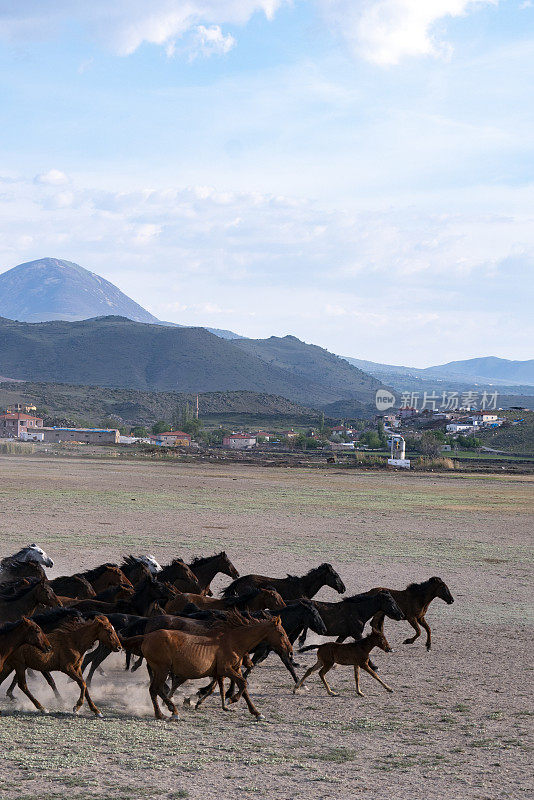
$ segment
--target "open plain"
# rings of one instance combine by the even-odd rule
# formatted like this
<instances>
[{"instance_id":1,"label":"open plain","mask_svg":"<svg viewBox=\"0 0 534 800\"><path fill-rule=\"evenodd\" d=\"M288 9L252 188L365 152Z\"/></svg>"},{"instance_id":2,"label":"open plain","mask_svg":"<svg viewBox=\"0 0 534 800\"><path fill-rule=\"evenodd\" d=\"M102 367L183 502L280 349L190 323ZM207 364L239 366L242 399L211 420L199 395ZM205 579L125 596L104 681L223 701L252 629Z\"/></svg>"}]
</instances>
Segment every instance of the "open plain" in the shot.
<instances>
[{"instance_id":1,"label":"open plain","mask_svg":"<svg viewBox=\"0 0 534 800\"><path fill-rule=\"evenodd\" d=\"M362 678L363 699L355 696L352 669L336 668L330 680L341 696L328 697L316 676L309 678L308 689L293 697L291 677L273 655L251 674L251 695L267 720L254 723L243 703L226 715L214 696L198 712L183 709L179 723L154 721L148 696L146 669L126 675L121 654L104 664L105 675L96 675L92 694L105 713L104 720L92 719L86 708L78 719L68 712L78 692L74 685L60 679L64 705L58 706L46 684L36 676L31 685L53 713L40 717L18 691L16 704L9 704L0 688L1 797L7 800L113 797L205 800L264 797L273 800L363 797L381 799L525 798L531 794L532 667L527 653L532 631L530 567L534 479L503 475L407 474L328 470L273 469L239 465L209 465L0 456L0 555L6 555L35 540L56 562L50 576L74 572L130 553L152 553L164 564L177 554L185 559L225 549L240 573L300 574L323 561L331 561L352 594L376 586L400 587L438 575L449 585L456 602L450 607L436 599L427 614L433 633L433 649L427 653L422 638L409 647L401 643L411 630L406 623L385 622L393 653L374 652L382 676L396 691L390 696L366 674ZM318 599L339 600L332 590L322 590ZM313 652L296 658L304 666L314 662ZM226 585L219 575L215 589Z\"/></svg>"}]
</instances>

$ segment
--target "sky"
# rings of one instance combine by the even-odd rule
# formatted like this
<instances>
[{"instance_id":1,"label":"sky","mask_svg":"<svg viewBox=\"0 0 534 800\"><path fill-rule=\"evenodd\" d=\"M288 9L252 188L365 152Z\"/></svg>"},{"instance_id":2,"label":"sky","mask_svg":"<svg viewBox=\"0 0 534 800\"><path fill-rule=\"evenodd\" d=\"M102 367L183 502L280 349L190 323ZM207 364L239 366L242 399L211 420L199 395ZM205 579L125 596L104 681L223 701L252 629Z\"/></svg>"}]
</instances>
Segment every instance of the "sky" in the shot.
<instances>
[{"instance_id":1,"label":"sky","mask_svg":"<svg viewBox=\"0 0 534 800\"><path fill-rule=\"evenodd\" d=\"M534 357L534 1L525 0L150 0L0 0L0 273L24 261L50 256L74 261L108 279L162 320L230 329L254 338L291 334L345 356L420 367L487 354L520 360Z\"/></svg>"}]
</instances>

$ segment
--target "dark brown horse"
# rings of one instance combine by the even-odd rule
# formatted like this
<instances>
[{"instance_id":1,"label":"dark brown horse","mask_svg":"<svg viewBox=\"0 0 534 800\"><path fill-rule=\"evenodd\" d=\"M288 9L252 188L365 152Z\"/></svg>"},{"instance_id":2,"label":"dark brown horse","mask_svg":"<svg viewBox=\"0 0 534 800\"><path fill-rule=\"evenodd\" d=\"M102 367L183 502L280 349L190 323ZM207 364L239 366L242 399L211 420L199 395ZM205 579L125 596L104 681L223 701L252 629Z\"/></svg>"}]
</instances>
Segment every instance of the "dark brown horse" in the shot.
<instances>
[{"instance_id":1,"label":"dark brown horse","mask_svg":"<svg viewBox=\"0 0 534 800\"><path fill-rule=\"evenodd\" d=\"M16 620L23 616L31 616L40 606L45 607L57 607L61 606L61 602L49 585L46 578L39 580L33 580L27 585L22 586L19 592L13 596L0 598L0 621L4 622Z\"/></svg>"},{"instance_id":2,"label":"dark brown horse","mask_svg":"<svg viewBox=\"0 0 534 800\"><path fill-rule=\"evenodd\" d=\"M7 659L0 674L0 684L15 669L17 680L17 684L39 711L46 714L46 710L28 689L25 676L26 670L31 669L42 672L60 671L66 674L80 686L80 696L73 710L77 713L86 698L90 708L97 717L103 716L92 700L88 691L80 669L84 653L98 641L104 643L114 651L119 651L121 647L118 637L111 623L104 616L96 616L93 620L80 622L69 622L49 634L48 638L52 649L45 653L28 645L20 647Z\"/></svg>"},{"instance_id":3,"label":"dark brown horse","mask_svg":"<svg viewBox=\"0 0 534 800\"><path fill-rule=\"evenodd\" d=\"M196 636L178 631L162 630L124 640L124 646L140 655L144 656L150 669L151 677L149 690L156 718L162 718L158 697L162 699L172 713L172 718L178 717L177 709L165 686L166 678L172 674L174 686L178 686L191 679L210 677L216 680L219 685L223 710L227 710L223 681L225 677L233 678L239 687L239 691L234 700L244 697L251 714L258 719L263 717L253 704L248 694L247 684L240 671L244 655L265 639L275 649L291 654L292 648L278 617L261 620L246 619L235 613L208 636Z\"/></svg>"},{"instance_id":4,"label":"dark brown horse","mask_svg":"<svg viewBox=\"0 0 534 800\"><path fill-rule=\"evenodd\" d=\"M184 561L176 557L171 563L163 567L157 575L158 580L171 583L181 592L188 592L199 593L202 591L202 587L195 574Z\"/></svg>"},{"instance_id":5,"label":"dark brown horse","mask_svg":"<svg viewBox=\"0 0 534 800\"><path fill-rule=\"evenodd\" d=\"M225 550L212 556L195 558L189 565L189 567L195 575L199 583L201 588L206 594L210 593L210 585L215 576L220 573L235 579L239 578L239 573L228 557Z\"/></svg>"},{"instance_id":6,"label":"dark brown horse","mask_svg":"<svg viewBox=\"0 0 534 800\"><path fill-rule=\"evenodd\" d=\"M346 638L351 637L357 640L361 639L366 622L381 611L397 621L405 618L403 613L390 593L386 589L374 594L364 593L352 596L335 603L323 602L314 600L310 601L317 610L325 626L327 636L337 636L339 643ZM299 639L300 646L304 643L306 635L305 629Z\"/></svg>"},{"instance_id":7,"label":"dark brown horse","mask_svg":"<svg viewBox=\"0 0 534 800\"><path fill-rule=\"evenodd\" d=\"M293 602L303 597L312 598L324 586L328 586L341 594L345 592L345 586L341 578L329 563L324 563L300 577L289 575L285 578L274 578L255 574L245 575L232 582L223 592L223 597L228 597L243 593L254 588L274 588L282 597L286 603Z\"/></svg>"},{"instance_id":8,"label":"dark brown horse","mask_svg":"<svg viewBox=\"0 0 534 800\"><path fill-rule=\"evenodd\" d=\"M315 671L319 671L319 675L330 697L339 695L331 689L326 679L326 674L335 664L353 666L355 680L356 692L359 696L363 696L359 684L359 669L361 668L372 676L389 692L394 692L376 673L369 664L369 657L373 647L378 647L385 652L393 652L381 630L373 628L370 634L356 642L348 644L330 642L319 645L312 645L302 648L299 652L317 649L317 662L308 669L293 689L294 694L302 686L307 678Z\"/></svg>"},{"instance_id":9,"label":"dark brown horse","mask_svg":"<svg viewBox=\"0 0 534 800\"><path fill-rule=\"evenodd\" d=\"M90 582L85 578L80 575L74 575L72 576L62 576L50 581L50 585L55 593L59 596L64 597L68 597L78 599L86 599L95 597L96 592Z\"/></svg>"},{"instance_id":10,"label":"dark brown horse","mask_svg":"<svg viewBox=\"0 0 534 800\"><path fill-rule=\"evenodd\" d=\"M129 598L110 602L99 601L94 599L73 602L72 607L77 609L83 613L90 612L109 614L117 612L145 616L154 602L167 602L175 596L176 590L170 584L163 583L150 575L137 585L133 594Z\"/></svg>"},{"instance_id":11,"label":"dark brown horse","mask_svg":"<svg viewBox=\"0 0 534 800\"><path fill-rule=\"evenodd\" d=\"M382 591L388 591L395 600L407 620L415 631L415 636L405 639L403 644L412 644L421 634L421 625L427 633L426 646L427 650L431 650L431 630L425 618L426 613L430 604L434 599L439 598L448 604L452 604L454 599L448 587L441 578L435 576L422 583L411 583L403 590L384 589L380 587L375 587L364 594L372 595Z\"/></svg>"}]
</instances>

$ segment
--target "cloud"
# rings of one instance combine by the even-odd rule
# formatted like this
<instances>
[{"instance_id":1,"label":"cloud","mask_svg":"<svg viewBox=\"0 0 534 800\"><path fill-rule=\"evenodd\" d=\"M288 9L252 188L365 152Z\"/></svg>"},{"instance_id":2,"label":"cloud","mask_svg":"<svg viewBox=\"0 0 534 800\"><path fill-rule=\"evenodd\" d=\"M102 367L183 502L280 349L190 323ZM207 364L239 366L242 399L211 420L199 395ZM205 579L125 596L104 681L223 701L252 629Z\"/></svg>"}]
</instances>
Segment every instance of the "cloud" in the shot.
<instances>
[{"instance_id":1,"label":"cloud","mask_svg":"<svg viewBox=\"0 0 534 800\"><path fill-rule=\"evenodd\" d=\"M349 45L355 53L369 61L382 66L397 65L404 57L431 56L448 56L452 47L445 41L440 39L436 31L437 25L448 18L462 16L486 4L497 4L499 0L318 0L326 20Z\"/></svg>"},{"instance_id":2,"label":"cloud","mask_svg":"<svg viewBox=\"0 0 534 800\"><path fill-rule=\"evenodd\" d=\"M0 5L0 36L6 39L18 41L57 35L73 23L85 28L118 55L129 56L146 43L164 47L168 56L176 55L176 41L190 35L190 46L184 49L196 55L227 54L235 45L234 35L223 32L221 25L245 26L256 12L271 20L280 8L290 4L291 0L161 0L113 0L92 0L88 2L70 2L66 0L24 0L1 0ZM485 5L497 4L500 0L304 0L311 10L319 8L329 27L345 40L356 55L379 65L395 65L406 57L448 55L451 46L437 32L438 24L450 18L463 16Z\"/></svg>"},{"instance_id":3,"label":"cloud","mask_svg":"<svg viewBox=\"0 0 534 800\"><path fill-rule=\"evenodd\" d=\"M57 169L51 169L46 172L35 176L35 183L52 186L60 186L68 183L69 179L65 173Z\"/></svg>"},{"instance_id":4,"label":"cloud","mask_svg":"<svg viewBox=\"0 0 534 800\"><path fill-rule=\"evenodd\" d=\"M144 43L166 47L168 55L173 55L175 41L192 31L203 49L213 53L226 53L233 45L233 36L221 33L220 24L244 26L255 13L262 13L271 20L275 13L287 0L180 0L115 0L111 3L107 0L92 0L88 2L71 2L67 0L47 0L46 4L39 0L1 0L0 5L0 35L9 40L15 40L56 35L73 22L88 28L91 33L116 53L123 56L131 55Z\"/></svg>"}]
</instances>

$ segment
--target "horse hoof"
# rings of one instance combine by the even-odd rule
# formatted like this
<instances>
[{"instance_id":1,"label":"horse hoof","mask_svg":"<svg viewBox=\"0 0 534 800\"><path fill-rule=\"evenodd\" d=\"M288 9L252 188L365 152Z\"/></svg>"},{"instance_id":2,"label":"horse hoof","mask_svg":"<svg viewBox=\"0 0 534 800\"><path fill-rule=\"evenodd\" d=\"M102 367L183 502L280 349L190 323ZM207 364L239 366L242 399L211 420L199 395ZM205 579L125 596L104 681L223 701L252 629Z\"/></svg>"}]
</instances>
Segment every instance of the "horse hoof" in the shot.
<instances>
[{"instance_id":1,"label":"horse hoof","mask_svg":"<svg viewBox=\"0 0 534 800\"><path fill-rule=\"evenodd\" d=\"M170 717L170 721L175 721L179 719L179 715L173 713Z\"/></svg>"},{"instance_id":2,"label":"horse hoof","mask_svg":"<svg viewBox=\"0 0 534 800\"><path fill-rule=\"evenodd\" d=\"M265 716L264 715L260 713L255 716L255 721L260 721L265 720Z\"/></svg>"},{"instance_id":3,"label":"horse hoof","mask_svg":"<svg viewBox=\"0 0 534 800\"><path fill-rule=\"evenodd\" d=\"M104 718L102 712L99 711L99 712L95 714L95 717L98 719L102 719Z\"/></svg>"},{"instance_id":4,"label":"horse hoof","mask_svg":"<svg viewBox=\"0 0 534 800\"><path fill-rule=\"evenodd\" d=\"M38 711L43 715L48 715L50 713L48 709L44 708L42 708Z\"/></svg>"},{"instance_id":5,"label":"horse hoof","mask_svg":"<svg viewBox=\"0 0 534 800\"><path fill-rule=\"evenodd\" d=\"M183 701L183 705L186 706L191 706L192 702L192 701L190 697L184 697Z\"/></svg>"}]
</instances>

